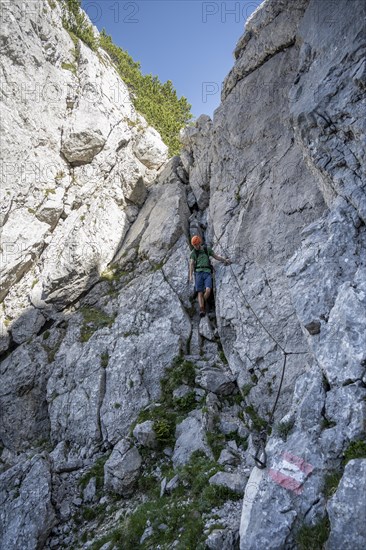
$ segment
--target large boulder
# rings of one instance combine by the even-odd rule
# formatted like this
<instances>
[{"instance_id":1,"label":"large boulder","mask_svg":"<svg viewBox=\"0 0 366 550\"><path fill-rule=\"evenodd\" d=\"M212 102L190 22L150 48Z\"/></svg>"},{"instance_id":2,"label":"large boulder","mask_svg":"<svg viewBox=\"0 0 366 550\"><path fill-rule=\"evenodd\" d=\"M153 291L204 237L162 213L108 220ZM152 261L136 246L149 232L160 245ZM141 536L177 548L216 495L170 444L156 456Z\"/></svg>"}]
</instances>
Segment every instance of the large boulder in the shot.
<instances>
[{"instance_id":1,"label":"large boulder","mask_svg":"<svg viewBox=\"0 0 366 550\"><path fill-rule=\"evenodd\" d=\"M32 550L36 548L42 548L56 520L51 498L51 479L50 462L45 454L35 455L32 459L19 463L0 475L0 547L9 550L13 549Z\"/></svg>"},{"instance_id":2,"label":"large boulder","mask_svg":"<svg viewBox=\"0 0 366 550\"><path fill-rule=\"evenodd\" d=\"M111 455L105 464L104 469L104 486L106 491L115 493L126 497L130 496L133 491L135 483L138 478L142 461L141 457L136 447L131 446L127 440L121 440L114 448Z\"/></svg>"},{"instance_id":3,"label":"large boulder","mask_svg":"<svg viewBox=\"0 0 366 550\"><path fill-rule=\"evenodd\" d=\"M164 162L168 159L168 147L163 142L159 133L153 127L149 127L137 136L133 150L136 156L148 169L157 169L161 167Z\"/></svg>"},{"instance_id":4,"label":"large boulder","mask_svg":"<svg viewBox=\"0 0 366 550\"><path fill-rule=\"evenodd\" d=\"M104 147L106 139L101 133L99 129L94 130L94 126L77 131L73 128L67 132L63 138L63 142L61 147L61 151L70 164L74 166L84 164L90 163L93 159Z\"/></svg>"},{"instance_id":5,"label":"large boulder","mask_svg":"<svg viewBox=\"0 0 366 550\"><path fill-rule=\"evenodd\" d=\"M336 492L327 505L331 529L329 538L326 545L327 549L331 550L339 548L345 548L360 549L365 546L366 538L365 509L366 510L366 459L358 459L348 462L341 480Z\"/></svg>"},{"instance_id":6,"label":"large boulder","mask_svg":"<svg viewBox=\"0 0 366 550\"><path fill-rule=\"evenodd\" d=\"M175 468L188 463L193 453L197 451L201 451L210 457L213 455L206 442L204 429L202 423L202 415L201 411L192 411L187 418L177 425L175 434L176 440L172 459Z\"/></svg>"}]
</instances>

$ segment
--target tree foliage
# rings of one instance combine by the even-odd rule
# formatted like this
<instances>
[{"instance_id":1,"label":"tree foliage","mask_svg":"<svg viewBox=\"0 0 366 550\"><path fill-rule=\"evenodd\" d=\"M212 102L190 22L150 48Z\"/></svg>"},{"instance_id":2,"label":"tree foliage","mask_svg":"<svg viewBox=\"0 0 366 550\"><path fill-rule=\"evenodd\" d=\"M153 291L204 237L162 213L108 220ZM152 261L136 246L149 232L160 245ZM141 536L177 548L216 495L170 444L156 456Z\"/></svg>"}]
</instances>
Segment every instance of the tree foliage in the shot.
<instances>
[{"instance_id":1,"label":"tree foliage","mask_svg":"<svg viewBox=\"0 0 366 550\"><path fill-rule=\"evenodd\" d=\"M128 87L134 105L137 111L144 116L148 123L160 132L163 140L168 146L170 155L178 154L181 147L179 139L179 130L187 125L192 118L191 106L185 97L178 97L171 81L161 82L158 77L151 74L142 75L140 63L134 61L128 52L114 44L111 37L103 29L98 40L94 34L94 31L85 14L80 7L80 0L63 0L63 26L70 32L72 36L80 39L95 52L99 46L103 48L110 56L115 67L122 79Z\"/></svg>"},{"instance_id":2,"label":"tree foliage","mask_svg":"<svg viewBox=\"0 0 366 550\"><path fill-rule=\"evenodd\" d=\"M63 7L63 16L62 21L64 28L74 35L79 38L94 51L96 51L98 47L98 41L94 34L93 27L88 21L85 14L80 7L80 0L64 0Z\"/></svg>"},{"instance_id":3,"label":"tree foliage","mask_svg":"<svg viewBox=\"0 0 366 550\"><path fill-rule=\"evenodd\" d=\"M161 83L158 77L150 74L142 75L139 63L134 61L128 53L114 44L111 37L103 30L100 36L100 45L110 56L119 74L130 90L135 109L146 118L147 122L159 131L164 142L168 145L170 155L178 154L180 150L179 131L192 120L191 106L184 96L179 99L171 81Z\"/></svg>"}]
</instances>

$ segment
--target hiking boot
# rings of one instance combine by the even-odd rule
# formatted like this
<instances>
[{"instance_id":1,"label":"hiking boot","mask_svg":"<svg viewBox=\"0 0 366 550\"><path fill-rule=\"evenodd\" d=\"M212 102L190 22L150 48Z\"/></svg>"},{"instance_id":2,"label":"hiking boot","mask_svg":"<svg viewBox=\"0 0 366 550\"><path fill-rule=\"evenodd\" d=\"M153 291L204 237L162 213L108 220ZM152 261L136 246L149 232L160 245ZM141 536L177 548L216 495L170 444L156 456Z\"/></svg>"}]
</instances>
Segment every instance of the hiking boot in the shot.
<instances>
[{"instance_id":1,"label":"hiking boot","mask_svg":"<svg viewBox=\"0 0 366 550\"><path fill-rule=\"evenodd\" d=\"M200 317L204 317L206 314L204 306L203 308L200 308Z\"/></svg>"}]
</instances>

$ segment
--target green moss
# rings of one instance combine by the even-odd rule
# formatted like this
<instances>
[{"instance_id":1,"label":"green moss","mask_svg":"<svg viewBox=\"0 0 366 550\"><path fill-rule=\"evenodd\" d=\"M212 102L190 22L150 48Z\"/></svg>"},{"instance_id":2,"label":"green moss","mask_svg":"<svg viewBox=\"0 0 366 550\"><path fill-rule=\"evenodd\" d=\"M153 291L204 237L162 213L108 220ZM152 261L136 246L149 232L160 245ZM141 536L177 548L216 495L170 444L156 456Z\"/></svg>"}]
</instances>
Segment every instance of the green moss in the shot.
<instances>
[{"instance_id":1,"label":"green moss","mask_svg":"<svg viewBox=\"0 0 366 550\"><path fill-rule=\"evenodd\" d=\"M79 486L84 490L91 478L96 478L96 488L98 492L103 488L104 482L104 465L108 459L109 455L105 455L97 460L87 473L82 476L79 482Z\"/></svg>"},{"instance_id":2,"label":"green moss","mask_svg":"<svg viewBox=\"0 0 366 550\"><path fill-rule=\"evenodd\" d=\"M344 465L346 465L349 461L353 459L366 458L366 441L364 440L356 440L351 442L344 454Z\"/></svg>"},{"instance_id":3,"label":"green moss","mask_svg":"<svg viewBox=\"0 0 366 550\"><path fill-rule=\"evenodd\" d=\"M249 394L251 390L254 386L252 383L248 383L248 384L243 385L241 389L241 394L243 398L247 397Z\"/></svg>"},{"instance_id":4,"label":"green moss","mask_svg":"<svg viewBox=\"0 0 366 550\"><path fill-rule=\"evenodd\" d=\"M168 369L162 381L162 388L164 392L170 392L177 388L180 384L185 384L189 386L194 387L195 383L195 367L193 363L184 359L182 356L179 356L174 359L172 367Z\"/></svg>"},{"instance_id":5,"label":"green moss","mask_svg":"<svg viewBox=\"0 0 366 550\"><path fill-rule=\"evenodd\" d=\"M246 414L250 417L253 427L253 429L259 432L268 427L268 422L264 419L259 416L252 405L249 405L244 409Z\"/></svg>"},{"instance_id":6,"label":"green moss","mask_svg":"<svg viewBox=\"0 0 366 550\"><path fill-rule=\"evenodd\" d=\"M197 407L194 391L189 392L181 398L174 398L173 393L176 388L183 384L194 386L195 374L195 368L193 364L179 356L174 360L171 368L167 369L164 377L161 381L161 388L162 392L161 401L157 406L146 408L140 412L136 421L131 427L131 433L136 424L151 419L154 423L154 430L161 447L174 443L176 425L192 410Z\"/></svg>"},{"instance_id":7,"label":"green moss","mask_svg":"<svg viewBox=\"0 0 366 550\"><path fill-rule=\"evenodd\" d=\"M229 396L226 396L225 399L225 403L230 406L239 405L241 405L243 401L243 398L240 392L237 393Z\"/></svg>"},{"instance_id":8,"label":"green moss","mask_svg":"<svg viewBox=\"0 0 366 550\"><path fill-rule=\"evenodd\" d=\"M164 263L165 262L160 262L160 263L153 265L152 270L154 272L158 271L163 267Z\"/></svg>"},{"instance_id":9,"label":"green moss","mask_svg":"<svg viewBox=\"0 0 366 550\"><path fill-rule=\"evenodd\" d=\"M48 439L43 437L41 438L40 438L34 442L34 447L42 448L42 450L44 450L48 452L51 452L53 447L52 446L50 439Z\"/></svg>"},{"instance_id":10,"label":"green moss","mask_svg":"<svg viewBox=\"0 0 366 550\"><path fill-rule=\"evenodd\" d=\"M60 336L58 340L52 346L42 343L42 346L46 352L48 357L48 362L51 363L53 362L62 342L62 337ZM47 340L47 338L43 337L44 340Z\"/></svg>"},{"instance_id":11,"label":"green moss","mask_svg":"<svg viewBox=\"0 0 366 550\"><path fill-rule=\"evenodd\" d=\"M325 430L333 427L336 426L336 422L328 420L328 419L324 417L322 421L321 428L323 430Z\"/></svg>"},{"instance_id":12,"label":"green moss","mask_svg":"<svg viewBox=\"0 0 366 550\"><path fill-rule=\"evenodd\" d=\"M217 460L219 458L220 454L223 449L225 445L225 436L217 431L215 430L216 431L207 432L206 434L206 438L207 442L211 449L215 459Z\"/></svg>"},{"instance_id":13,"label":"green moss","mask_svg":"<svg viewBox=\"0 0 366 550\"><path fill-rule=\"evenodd\" d=\"M102 272L100 276L100 279L106 281L114 281L115 279L115 272L113 269L109 268L108 268Z\"/></svg>"},{"instance_id":14,"label":"green moss","mask_svg":"<svg viewBox=\"0 0 366 550\"><path fill-rule=\"evenodd\" d=\"M315 525L310 526L308 525L303 525L299 530L296 537L299 549L300 550L323 550L323 545L327 540L329 536L330 530L330 523L327 515Z\"/></svg>"},{"instance_id":15,"label":"green moss","mask_svg":"<svg viewBox=\"0 0 366 550\"><path fill-rule=\"evenodd\" d=\"M82 510L82 517L84 521L90 521L94 520L97 516L96 510L92 508L88 507Z\"/></svg>"},{"instance_id":16,"label":"green moss","mask_svg":"<svg viewBox=\"0 0 366 550\"><path fill-rule=\"evenodd\" d=\"M84 321L80 333L80 338L82 342L87 342L94 333L96 331L102 328L108 327L109 329L113 324L116 316L109 316L102 311L95 308L89 307L83 307L81 311Z\"/></svg>"},{"instance_id":17,"label":"green moss","mask_svg":"<svg viewBox=\"0 0 366 550\"><path fill-rule=\"evenodd\" d=\"M117 266L110 266L101 273L100 278L102 280L110 282L117 281L118 281L122 278L127 276L128 275L132 275L130 271L123 270Z\"/></svg>"},{"instance_id":18,"label":"green moss","mask_svg":"<svg viewBox=\"0 0 366 550\"><path fill-rule=\"evenodd\" d=\"M108 366L109 360L109 356L108 352L105 352L101 354L101 366L102 368L106 368Z\"/></svg>"},{"instance_id":19,"label":"green moss","mask_svg":"<svg viewBox=\"0 0 366 550\"><path fill-rule=\"evenodd\" d=\"M39 281L39 279L34 279L32 283L31 288L35 288L34 287Z\"/></svg>"},{"instance_id":20,"label":"green moss","mask_svg":"<svg viewBox=\"0 0 366 550\"><path fill-rule=\"evenodd\" d=\"M65 176L65 172L61 170L59 171L55 174L55 180L58 181L64 178Z\"/></svg>"},{"instance_id":21,"label":"green moss","mask_svg":"<svg viewBox=\"0 0 366 550\"><path fill-rule=\"evenodd\" d=\"M234 440L239 448L241 446L244 451L247 450L248 446L248 442L247 438L245 438L241 437L238 433L234 433L225 436L226 441L229 441Z\"/></svg>"},{"instance_id":22,"label":"green moss","mask_svg":"<svg viewBox=\"0 0 366 550\"><path fill-rule=\"evenodd\" d=\"M98 550L107 542L111 542L116 549L123 550L135 550L135 548L169 548L176 541L178 550L204 550L204 525L203 514L209 514L214 506L221 506L227 499L237 499L241 497L222 487L212 486L208 483L209 478L223 468L199 452L195 452L192 456L188 464L179 469L180 485L171 496L160 497L156 495L157 482L155 478L149 476L144 482L155 494L150 500L138 506L131 515L123 520L121 527L101 539L92 546L92 550ZM153 532L143 545L139 544L146 527L148 520L153 528ZM160 530L158 526L163 523L167 526L167 530ZM166 477L170 478L173 472L169 472Z\"/></svg>"},{"instance_id":23,"label":"green moss","mask_svg":"<svg viewBox=\"0 0 366 550\"><path fill-rule=\"evenodd\" d=\"M331 498L337 489L343 474L343 472L338 470L333 470L335 471L330 472L325 476L324 483L323 491L324 495L327 499Z\"/></svg>"},{"instance_id":24,"label":"green moss","mask_svg":"<svg viewBox=\"0 0 366 550\"><path fill-rule=\"evenodd\" d=\"M123 335L124 338L127 338L131 336L138 336L139 334L139 332L135 330L131 330L131 331L124 332Z\"/></svg>"},{"instance_id":25,"label":"green moss","mask_svg":"<svg viewBox=\"0 0 366 550\"><path fill-rule=\"evenodd\" d=\"M221 360L223 364L227 365L228 363L228 361L223 350L220 350L219 353L220 360Z\"/></svg>"},{"instance_id":26,"label":"green moss","mask_svg":"<svg viewBox=\"0 0 366 550\"><path fill-rule=\"evenodd\" d=\"M152 475L143 471L138 480L138 489L144 493L148 493L150 497L157 497L160 492L160 485L155 476Z\"/></svg>"}]
</instances>

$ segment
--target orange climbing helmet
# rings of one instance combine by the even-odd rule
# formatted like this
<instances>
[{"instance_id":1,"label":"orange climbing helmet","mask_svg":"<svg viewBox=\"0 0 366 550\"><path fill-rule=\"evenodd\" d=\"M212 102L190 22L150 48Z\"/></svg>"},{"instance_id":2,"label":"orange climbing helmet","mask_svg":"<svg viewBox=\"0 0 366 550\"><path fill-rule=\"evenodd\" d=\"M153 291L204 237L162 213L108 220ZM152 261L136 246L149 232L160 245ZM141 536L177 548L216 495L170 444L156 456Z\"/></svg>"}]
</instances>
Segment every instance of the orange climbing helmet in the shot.
<instances>
[{"instance_id":1,"label":"orange climbing helmet","mask_svg":"<svg viewBox=\"0 0 366 550\"><path fill-rule=\"evenodd\" d=\"M191 242L192 245L197 245L202 243L202 238L197 235L196 235L192 237Z\"/></svg>"}]
</instances>

